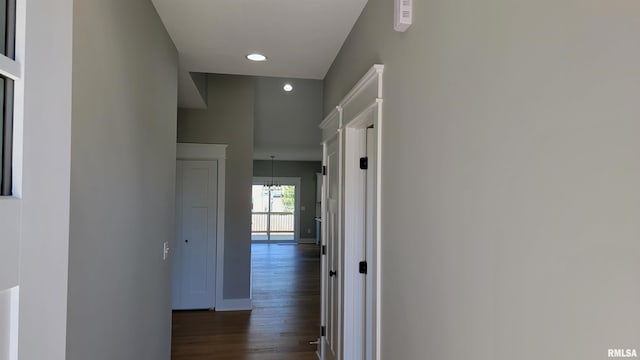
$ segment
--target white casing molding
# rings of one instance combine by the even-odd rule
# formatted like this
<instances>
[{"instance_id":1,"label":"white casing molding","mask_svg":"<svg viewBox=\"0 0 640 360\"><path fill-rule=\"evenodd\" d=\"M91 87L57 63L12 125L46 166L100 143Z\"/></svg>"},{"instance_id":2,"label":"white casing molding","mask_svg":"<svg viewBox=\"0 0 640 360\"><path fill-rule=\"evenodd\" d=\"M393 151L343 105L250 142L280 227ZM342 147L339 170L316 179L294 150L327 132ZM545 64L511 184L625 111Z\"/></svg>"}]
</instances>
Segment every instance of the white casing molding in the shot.
<instances>
[{"instance_id":1,"label":"white casing molding","mask_svg":"<svg viewBox=\"0 0 640 360\"><path fill-rule=\"evenodd\" d=\"M224 230L225 224L225 196L226 162L226 149L228 145L224 144L205 144L183 143L177 143L177 151L176 156L177 160L216 160L218 163L218 194L217 198L218 204L217 220L216 261L215 310L224 311L220 308L231 308L235 309L240 302L235 299L224 299L223 295L224 283L224 260L225 234ZM246 305L248 300L248 305L239 310L251 310L251 299L240 299L245 301L241 303Z\"/></svg>"},{"instance_id":2,"label":"white casing molding","mask_svg":"<svg viewBox=\"0 0 640 360\"><path fill-rule=\"evenodd\" d=\"M384 65L375 64L361 79L319 126L322 130L323 162L326 166L326 144L338 135L340 158L340 225L342 256L342 269L357 269L357 265L363 258L364 252L360 245L347 240L364 238L364 209L362 189L363 177L359 172L349 170L358 166L356 160L366 149L361 136L366 133L366 128L373 125L377 131L376 182L375 195L377 199L374 211L375 230L374 257L369 260L369 276L373 276L374 292L371 301L373 308L373 319L366 319L367 326L374 325L372 343L368 344L367 360L380 359L380 321L381 281L379 274L381 269L381 177L382 124L383 78ZM362 331L362 325L365 320L362 309L364 301L364 282L359 272L344 270L342 276L342 316L341 333L343 337L340 358L349 359L364 359L365 355L361 345L365 335ZM324 299L327 271L324 258L322 264L322 325L326 324L326 300ZM326 244L326 230L323 223L322 236L322 245ZM326 355L321 348L321 360ZM326 211L323 203L322 215ZM326 195L323 188L323 200Z\"/></svg>"},{"instance_id":3,"label":"white casing molding","mask_svg":"<svg viewBox=\"0 0 640 360\"><path fill-rule=\"evenodd\" d=\"M177 160L215 160L226 159L226 152L227 144L208 144L186 143L177 143Z\"/></svg>"},{"instance_id":4,"label":"white casing molding","mask_svg":"<svg viewBox=\"0 0 640 360\"><path fill-rule=\"evenodd\" d=\"M384 65L374 65L344 98L337 106L342 109L341 124L341 128L349 126L349 123L355 119L357 115L361 113L372 104L383 97L383 91L382 74L384 69Z\"/></svg>"},{"instance_id":5,"label":"white casing molding","mask_svg":"<svg viewBox=\"0 0 640 360\"><path fill-rule=\"evenodd\" d=\"M244 311L252 309L252 298L241 298L239 299L221 299L217 302L215 310L218 311Z\"/></svg>"},{"instance_id":6,"label":"white casing molding","mask_svg":"<svg viewBox=\"0 0 640 360\"><path fill-rule=\"evenodd\" d=\"M322 143L325 144L331 139L336 136L338 131L341 127L341 111L342 111L340 107L336 107L321 123L319 126L322 130Z\"/></svg>"}]
</instances>

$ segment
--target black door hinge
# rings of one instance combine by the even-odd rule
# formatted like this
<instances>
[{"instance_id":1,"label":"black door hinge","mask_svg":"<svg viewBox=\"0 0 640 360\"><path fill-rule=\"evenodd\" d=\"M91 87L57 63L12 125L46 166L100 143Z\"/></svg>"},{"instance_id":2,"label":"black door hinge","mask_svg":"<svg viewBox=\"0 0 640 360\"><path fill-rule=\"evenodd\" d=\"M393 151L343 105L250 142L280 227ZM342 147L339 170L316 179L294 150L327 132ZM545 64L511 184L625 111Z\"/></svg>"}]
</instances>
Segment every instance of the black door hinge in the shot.
<instances>
[{"instance_id":1,"label":"black door hinge","mask_svg":"<svg viewBox=\"0 0 640 360\"><path fill-rule=\"evenodd\" d=\"M322 255L326 255L326 245L322 245L321 249L321 253Z\"/></svg>"},{"instance_id":2,"label":"black door hinge","mask_svg":"<svg viewBox=\"0 0 640 360\"><path fill-rule=\"evenodd\" d=\"M321 336L324 337L326 336L326 328L325 326L321 326Z\"/></svg>"},{"instance_id":3,"label":"black door hinge","mask_svg":"<svg viewBox=\"0 0 640 360\"><path fill-rule=\"evenodd\" d=\"M322 175L327 175L327 170L326 166L322 166Z\"/></svg>"},{"instance_id":4,"label":"black door hinge","mask_svg":"<svg viewBox=\"0 0 640 360\"><path fill-rule=\"evenodd\" d=\"M361 158L360 159L360 169L365 170L369 169L368 168L368 157L363 157Z\"/></svg>"},{"instance_id":5,"label":"black door hinge","mask_svg":"<svg viewBox=\"0 0 640 360\"><path fill-rule=\"evenodd\" d=\"M365 261L361 261L359 264L359 273L363 274L367 274L367 267L368 269L367 262Z\"/></svg>"}]
</instances>

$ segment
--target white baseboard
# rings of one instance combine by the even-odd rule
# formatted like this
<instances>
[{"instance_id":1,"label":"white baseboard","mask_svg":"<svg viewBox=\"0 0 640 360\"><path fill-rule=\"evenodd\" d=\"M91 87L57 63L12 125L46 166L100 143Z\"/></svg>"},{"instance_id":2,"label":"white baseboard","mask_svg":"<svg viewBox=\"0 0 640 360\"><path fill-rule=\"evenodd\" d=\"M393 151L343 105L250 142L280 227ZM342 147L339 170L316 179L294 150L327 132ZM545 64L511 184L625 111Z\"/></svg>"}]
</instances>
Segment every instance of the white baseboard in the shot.
<instances>
[{"instance_id":1,"label":"white baseboard","mask_svg":"<svg viewBox=\"0 0 640 360\"><path fill-rule=\"evenodd\" d=\"M314 238L301 238L298 242L298 243L303 244L314 244L316 243L316 239Z\"/></svg>"},{"instance_id":2,"label":"white baseboard","mask_svg":"<svg viewBox=\"0 0 640 360\"><path fill-rule=\"evenodd\" d=\"M240 299L223 299L221 303L216 305L215 311L241 311L252 310L252 300L249 298L242 298Z\"/></svg>"}]
</instances>

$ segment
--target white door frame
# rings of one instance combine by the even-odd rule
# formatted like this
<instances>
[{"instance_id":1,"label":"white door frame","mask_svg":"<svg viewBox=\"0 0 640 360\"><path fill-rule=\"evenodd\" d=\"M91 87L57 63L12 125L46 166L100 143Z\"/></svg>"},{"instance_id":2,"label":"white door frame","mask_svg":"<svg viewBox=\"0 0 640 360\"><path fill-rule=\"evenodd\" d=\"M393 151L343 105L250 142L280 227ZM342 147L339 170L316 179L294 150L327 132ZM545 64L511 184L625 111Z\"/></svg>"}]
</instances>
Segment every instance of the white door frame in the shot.
<instances>
[{"instance_id":1,"label":"white door frame","mask_svg":"<svg viewBox=\"0 0 640 360\"><path fill-rule=\"evenodd\" d=\"M366 235L366 260L372 264L370 271L371 275L366 278L365 313L365 318L368 324L374 325L366 328L365 329L365 359L373 359L378 352L376 348L378 343L376 337L379 318L373 305L376 298L377 284L379 273L374 266L380 263L378 256L379 252L377 248L378 242L378 235L380 221L379 217L381 213L378 204L380 198L379 189L377 185L380 178L378 171L378 159L380 155L378 151L378 139L379 131L375 123L373 127L367 128L365 133L366 141L366 150L369 168L367 172L366 189L366 227L365 231Z\"/></svg>"},{"instance_id":2,"label":"white door frame","mask_svg":"<svg viewBox=\"0 0 640 360\"><path fill-rule=\"evenodd\" d=\"M274 177L273 179L270 177L253 177L252 185L265 185L270 184L272 180L276 183L282 185L294 185L296 189L295 196L295 202L294 209L295 207L294 218L294 241L299 243L300 239L300 204L301 182L301 177ZM266 242L264 241L252 241L254 243Z\"/></svg>"},{"instance_id":3,"label":"white door frame","mask_svg":"<svg viewBox=\"0 0 640 360\"><path fill-rule=\"evenodd\" d=\"M224 235L225 207L225 178L226 156L226 149L228 145L224 144L206 144L184 143L177 143L176 150L176 160L192 160L217 161L218 165L217 212L216 256L215 285L214 287L215 291L214 303L210 305L212 309L224 307L223 287L224 277Z\"/></svg>"},{"instance_id":4,"label":"white door frame","mask_svg":"<svg viewBox=\"0 0 640 360\"><path fill-rule=\"evenodd\" d=\"M342 288L343 304L342 311L343 343L340 359L355 359L378 360L380 356L380 318L381 282L380 274L381 266L381 186L382 102L382 81L383 65L374 65L320 125L323 132L323 143L335 136L340 136L341 168L341 231L343 282ZM359 170L359 159L367 152L366 141L366 129L371 126L376 130L376 146L375 167L371 167L375 173L375 188L372 201L375 207L370 214L374 232L371 242L373 258L368 260L368 277L372 277L369 283L373 285L372 291L365 293L365 277L357 271L359 262L366 258L365 246L366 242L365 224L366 220L366 172ZM366 303L370 303L373 309L367 317L363 308ZM322 325L326 324L326 304L323 302ZM365 324L372 326L369 339L364 328ZM326 286L325 271L323 271L322 287ZM366 300L366 293L374 297Z\"/></svg>"},{"instance_id":5,"label":"white door frame","mask_svg":"<svg viewBox=\"0 0 640 360\"><path fill-rule=\"evenodd\" d=\"M345 320L345 333L351 333L352 344L345 344L344 359L362 359L371 360L375 359L378 329L377 324L377 306L379 302L376 295L379 288L379 247L380 243L379 222L380 211L379 204L379 173L372 174L376 188L372 195L375 208L367 212L367 172L360 169L359 159L367 155L367 128L373 126L374 131L379 131L379 110L381 110L381 102L376 102L366 109L345 126L345 151L344 212L345 216L344 229L344 269L355 269L350 272L345 272L344 308ZM380 167L380 157L378 152L369 157L370 164L369 169L377 172ZM364 260L368 261L367 275L358 274L359 263ZM366 226L373 223L373 236L367 245ZM374 308L368 315L365 311L367 303ZM367 292L367 283L374 288ZM369 329L370 338L367 338L366 325ZM374 256L369 258L368 252ZM368 300L367 296L375 296Z\"/></svg>"}]
</instances>

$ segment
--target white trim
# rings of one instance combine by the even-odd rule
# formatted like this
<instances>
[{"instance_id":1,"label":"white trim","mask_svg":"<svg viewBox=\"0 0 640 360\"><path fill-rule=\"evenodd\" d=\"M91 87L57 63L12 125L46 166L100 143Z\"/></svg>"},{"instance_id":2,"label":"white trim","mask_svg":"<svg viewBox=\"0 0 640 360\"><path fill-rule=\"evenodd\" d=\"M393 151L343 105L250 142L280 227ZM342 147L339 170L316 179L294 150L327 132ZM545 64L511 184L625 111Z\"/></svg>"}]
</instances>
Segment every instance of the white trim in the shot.
<instances>
[{"instance_id":1,"label":"white trim","mask_svg":"<svg viewBox=\"0 0 640 360\"><path fill-rule=\"evenodd\" d=\"M217 214L218 218L217 225L216 271L216 287L215 291L216 297L214 307L224 301L223 293L224 285L224 260L225 238L225 202L226 194L225 190L226 178L226 160L223 158L218 160L218 210Z\"/></svg>"},{"instance_id":2,"label":"white trim","mask_svg":"<svg viewBox=\"0 0 640 360\"><path fill-rule=\"evenodd\" d=\"M328 135L325 139L324 137L323 140L322 145L326 144L332 141L340 135L340 130L338 129L336 129L333 133L329 134ZM325 156L324 154L323 156Z\"/></svg>"},{"instance_id":3,"label":"white trim","mask_svg":"<svg viewBox=\"0 0 640 360\"><path fill-rule=\"evenodd\" d=\"M344 101L340 106L342 110L342 126L343 128L354 119L358 118L359 115L379 99L382 99L382 92L380 84L382 79L381 74L377 72L373 72L370 78L360 84L358 91L346 99Z\"/></svg>"},{"instance_id":4,"label":"white trim","mask_svg":"<svg viewBox=\"0 0 640 360\"><path fill-rule=\"evenodd\" d=\"M19 306L19 286L17 286L4 290L0 290L0 323L1 327L0 336L0 343L7 346L4 348L0 348L0 358L6 360L18 360L18 344Z\"/></svg>"},{"instance_id":5,"label":"white trim","mask_svg":"<svg viewBox=\"0 0 640 360\"><path fill-rule=\"evenodd\" d=\"M377 97L382 98L382 85L381 81L377 81L382 78L381 77L384 69L384 65L379 64L375 64L356 84L352 89L343 99L339 104L339 106L344 108L346 106L355 99L371 84L375 84L378 91Z\"/></svg>"},{"instance_id":6,"label":"white trim","mask_svg":"<svg viewBox=\"0 0 640 360\"><path fill-rule=\"evenodd\" d=\"M177 143L176 148L176 156L177 160L217 160L218 168L218 175L217 202L218 206L217 213L217 230L216 253L216 265L215 298L212 308L216 308L225 301L223 292L224 286L224 260L225 238L225 205L226 167L226 149L228 145L224 144L206 144L184 143Z\"/></svg>"},{"instance_id":7,"label":"white trim","mask_svg":"<svg viewBox=\"0 0 640 360\"><path fill-rule=\"evenodd\" d=\"M19 341L18 343L19 329L19 285L10 290L10 305L11 311L10 309L9 334L9 360L18 360L18 349Z\"/></svg>"},{"instance_id":8,"label":"white trim","mask_svg":"<svg viewBox=\"0 0 640 360\"><path fill-rule=\"evenodd\" d=\"M341 126L342 108L340 107L336 107L321 123L319 126L322 130L322 142L323 144L327 142L336 135L338 130Z\"/></svg>"},{"instance_id":9,"label":"white trim","mask_svg":"<svg viewBox=\"0 0 640 360\"><path fill-rule=\"evenodd\" d=\"M343 202L338 208L338 215L339 241L340 245L339 254L339 259L338 277L338 284L339 307L338 311L339 329L339 336L340 340L338 348L338 360L343 358L345 343L348 342L345 335L344 326L344 281L345 277L344 266L344 245L345 239L344 226L345 214L343 205L345 192L344 173L345 166L344 151L344 142L345 132L341 127L338 131L339 135L337 140L338 144L338 156L339 162L338 183L339 202ZM342 127L342 121L343 113L341 108L339 108L340 116L340 123Z\"/></svg>"},{"instance_id":10,"label":"white trim","mask_svg":"<svg viewBox=\"0 0 640 360\"><path fill-rule=\"evenodd\" d=\"M18 80L22 78L22 68L20 64L16 61L0 53L0 74L13 80Z\"/></svg>"},{"instance_id":11,"label":"white trim","mask_svg":"<svg viewBox=\"0 0 640 360\"><path fill-rule=\"evenodd\" d=\"M345 128L360 128L369 126L374 125L375 121L373 122L369 119L369 115L373 112L378 110L379 106L384 100L377 98L367 106L363 108L361 112L355 115L345 124Z\"/></svg>"},{"instance_id":12,"label":"white trim","mask_svg":"<svg viewBox=\"0 0 640 360\"><path fill-rule=\"evenodd\" d=\"M380 203L381 199L380 194L380 176L379 167L380 161L379 142L381 110L381 102L378 102L378 114L372 114L373 118L373 129L367 129L367 155L369 158L369 169L375 169L375 172L367 171L366 210L367 227L366 234L366 259L371 263L370 276L366 278L365 313L366 323L373 325L365 330L365 360L371 360L376 359L379 352L379 331L380 325L379 292L380 288L379 284L380 276L379 266L380 262L380 249L379 235L381 210ZM372 137L376 139L373 141Z\"/></svg>"},{"instance_id":13,"label":"white trim","mask_svg":"<svg viewBox=\"0 0 640 360\"><path fill-rule=\"evenodd\" d=\"M228 311L245 311L252 310L252 298L242 298L240 299L224 299L218 303L215 309L217 311L223 312Z\"/></svg>"},{"instance_id":14,"label":"white trim","mask_svg":"<svg viewBox=\"0 0 640 360\"><path fill-rule=\"evenodd\" d=\"M16 1L15 34L15 61L5 56L3 60L7 67L3 67L3 73L14 80L13 132L12 141L12 196L22 198L23 172L23 153L25 94L24 67L26 48L26 17L27 11L26 1Z\"/></svg>"},{"instance_id":15,"label":"white trim","mask_svg":"<svg viewBox=\"0 0 640 360\"><path fill-rule=\"evenodd\" d=\"M357 161L360 156L367 151L364 141L367 127L373 125L377 132L378 146L381 138L380 123L382 114L381 109L381 102L376 101L351 122L349 126L344 129L347 135L345 142L345 160L347 165L345 170L345 195L344 204L345 212L350 214L349 223L344 226L351 229L345 235L345 265L355 267L360 260L366 257L362 245L366 243L365 223L364 219L366 208L366 192L358 191L365 188L366 181L362 173L348 170L358 167ZM380 195L381 183L380 174L381 154L378 147L375 158L376 164L376 180L374 216L376 220L373 248L374 255L372 259L367 259L369 263L367 276L373 277L374 285L373 298L371 302L373 319L358 311L366 301L365 287L360 285L361 275L355 272L344 275L350 275L351 287L344 286L351 292L345 292L345 314L351 315L350 319L345 319L345 326L353 326L351 334L356 334L359 328L355 324L373 324L373 344L366 344L366 331L362 334L352 335L352 340L345 349L345 354L350 353L349 358L363 358L367 352L372 356L364 360L379 359L380 321L380 302L381 288L380 283L381 227L381 200ZM371 346L364 354L362 344Z\"/></svg>"},{"instance_id":16,"label":"white trim","mask_svg":"<svg viewBox=\"0 0 640 360\"><path fill-rule=\"evenodd\" d=\"M321 254L321 280L320 278L321 286L321 326L326 326L327 322L326 320L327 316L326 306L327 302L326 298L328 290L327 285L327 256ZM327 244L326 237L326 218L323 217L326 213L327 205L326 187L325 185L327 182L326 175L323 175L323 179L321 191L321 218L324 219L320 224L321 231L320 244L323 248ZM319 338L319 360L326 360L325 340L321 335ZM323 169L327 164L327 143L326 141L322 143L323 153L322 161Z\"/></svg>"},{"instance_id":17,"label":"white trim","mask_svg":"<svg viewBox=\"0 0 640 360\"><path fill-rule=\"evenodd\" d=\"M3 251L0 251L0 292L10 289L19 284L19 261L21 209L22 201L13 197L0 197L0 247Z\"/></svg>"},{"instance_id":18,"label":"white trim","mask_svg":"<svg viewBox=\"0 0 640 360\"><path fill-rule=\"evenodd\" d=\"M327 128L330 124L339 119L339 115L338 111L339 107L335 107L323 120L320 124L319 127L322 129Z\"/></svg>"},{"instance_id":19,"label":"white trim","mask_svg":"<svg viewBox=\"0 0 640 360\"><path fill-rule=\"evenodd\" d=\"M226 159L226 149L228 145L224 144L207 144L185 143L177 143L176 148L177 160L213 160Z\"/></svg>"},{"instance_id":20,"label":"white trim","mask_svg":"<svg viewBox=\"0 0 640 360\"><path fill-rule=\"evenodd\" d=\"M374 126L377 130L377 153L376 176L376 208L375 212L376 222L376 231L375 229L376 242L374 249L375 253L374 257L376 262L375 267L374 290L373 308L375 317L374 340L374 349L373 360L381 360L381 329L382 281L382 241L382 180L382 140L383 102L381 98L377 103L378 107L377 112L377 116L374 120ZM379 82L382 88L382 75Z\"/></svg>"},{"instance_id":21,"label":"white trim","mask_svg":"<svg viewBox=\"0 0 640 360\"><path fill-rule=\"evenodd\" d=\"M26 5L24 1L16 1L15 8L15 60L0 53L0 74L14 81L13 98L12 142L11 177L11 196L0 196L0 236L0 247L2 251L0 255L0 291L7 290L19 284L19 249L21 245L21 237L22 201L23 141L24 97L24 86L22 62L24 58L26 38Z\"/></svg>"}]
</instances>

